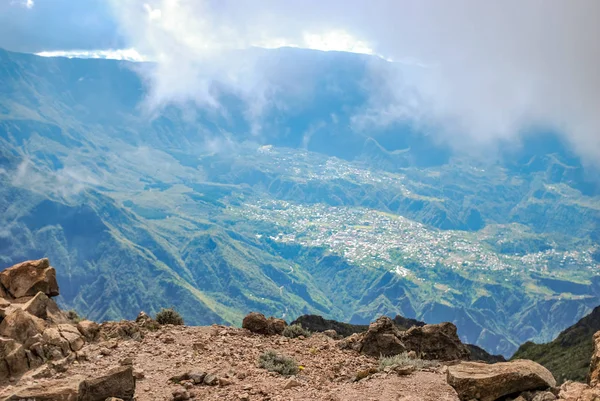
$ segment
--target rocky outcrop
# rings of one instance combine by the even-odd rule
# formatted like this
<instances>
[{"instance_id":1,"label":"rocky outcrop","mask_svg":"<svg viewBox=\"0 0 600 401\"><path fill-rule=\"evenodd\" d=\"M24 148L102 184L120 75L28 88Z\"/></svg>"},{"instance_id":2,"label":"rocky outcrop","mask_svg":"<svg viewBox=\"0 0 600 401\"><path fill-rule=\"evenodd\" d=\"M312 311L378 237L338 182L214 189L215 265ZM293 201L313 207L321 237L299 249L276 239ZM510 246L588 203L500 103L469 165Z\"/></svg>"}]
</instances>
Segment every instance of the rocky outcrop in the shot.
<instances>
[{"instance_id":1,"label":"rocky outcrop","mask_svg":"<svg viewBox=\"0 0 600 401\"><path fill-rule=\"evenodd\" d=\"M18 264L6 269L0 273L0 284L7 295L13 299L17 299L25 297L34 296L39 292L51 297L59 295L59 290L56 278L56 272L54 268L50 266L48 259L44 258L36 261L26 261Z\"/></svg>"},{"instance_id":2,"label":"rocky outcrop","mask_svg":"<svg viewBox=\"0 0 600 401\"><path fill-rule=\"evenodd\" d=\"M404 352L408 349L401 340L402 332L393 324L392 320L386 317L381 317L371 324L360 340L361 345L360 352L373 356L387 356L399 354Z\"/></svg>"},{"instance_id":3,"label":"rocky outcrop","mask_svg":"<svg viewBox=\"0 0 600 401\"><path fill-rule=\"evenodd\" d=\"M527 360L519 360L515 361L493 364L488 364L473 362L462 362L456 365L447 367L447 381L457 392L461 400L495 401L505 396L533 390L544 390L556 386L556 381L548 370L535 362Z\"/></svg>"},{"instance_id":4,"label":"rocky outcrop","mask_svg":"<svg viewBox=\"0 0 600 401\"><path fill-rule=\"evenodd\" d=\"M341 341L338 345L343 349L352 349L370 356L389 356L411 351L415 352L419 358L425 359L446 361L453 360L463 360L468 359L470 354L468 348L459 340L455 326L451 323L445 323L434 325L414 326L405 331L401 331L390 318L384 316L373 322L365 333L355 334Z\"/></svg>"},{"instance_id":5,"label":"rocky outcrop","mask_svg":"<svg viewBox=\"0 0 600 401\"><path fill-rule=\"evenodd\" d=\"M600 400L600 331L597 331L593 337L594 351L591 358L590 367L587 384L569 381L565 382L560 388L559 399L569 401L596 401Z\"/></svg>"},{"instance_id":6,"label":"rocky outcrop","mask_svg":"<svg viewBox=\"0 0 600 401\"><path fill-rule=\"evenodd\" d=\"M79 375L73 376L67 379L52 380L41 383L37 383L14 391L3 399L7 401L27 400L46 401L103 401L112 398L128 401L133 399L135 393L136 381L131 367L120 367L110 370L107 374L97 377L85 378Z\"/></svg>"},{"instance_id":7,"label":"rocky outcrop","mask_svg":"<svg viewBox=\"0 0 600 401\"><path fill-rule=\"evenodd\" d=\"M242 327L254 333L268 335L281 335L287 324L284 320L272 317L267 318L262 314L254 312L251 312L244 318L242 323Z\"/></svg>"},{"instance_id":8,"label":"rocky outcrop","mask_svg":"<svg viewBox=\"0 0 600 401\"><path fill-rule=\"evenodd\" d=\"M409 351L415 351L419 358L423 359L444 361L469 359L470 355L469 349L460 340L457 334L457 327L453 324L449 322L432 325L427 325L420 327L414 326L401 334L400 339Z\"/></svg>"},{"instance_id":9,"label":"rocky outcrop","mask_svg":"<svg viewBox=\"0 0 600 401\"><path fill-rule=\"evenodd\" d=\"M50 297L55 296L59 293L54 270L49 264L48 258L35 261L29 261L21 263L0 272L0 287L5 298L0 298L0 381L20 376L27 371L38 367L47 362L56 362L62 360L70 362L75 359L74 354L82 348L85 343L85 338L67 316Z\"/></svg>"}]
</instances>

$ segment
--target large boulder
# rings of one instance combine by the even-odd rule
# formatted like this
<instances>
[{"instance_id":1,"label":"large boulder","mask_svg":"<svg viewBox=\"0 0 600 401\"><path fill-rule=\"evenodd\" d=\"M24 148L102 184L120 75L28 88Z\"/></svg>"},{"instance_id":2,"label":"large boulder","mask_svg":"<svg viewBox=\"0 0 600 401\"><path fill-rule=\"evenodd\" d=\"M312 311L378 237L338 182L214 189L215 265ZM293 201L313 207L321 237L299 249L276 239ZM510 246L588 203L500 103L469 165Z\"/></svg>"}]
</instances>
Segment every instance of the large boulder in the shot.
<instances>
[{"instance_id":1,"label":"large boulder","mask_svg":"<svg viewBox=\"0 0 600 401\"><path fill-rule=\"evenodd\" d=\"M453 323L446 323L427 325L420 327L414 326L401 334L400 339L408 351L415 351L418 356L423 359L444 361L459 360L467 360L470 356L470 352L467 346L462 343L457 334L457 328Z\"/></svg>"},{"instance_id":2,"label":"large boulder","mask_svg":"<svg viewBox=\"0 0 600 401\"><path fill-rule=\"evenodd\" d=\"M384 316L379 318L374 322L370 324L369 328L362 337L360 352L369 355L377 357L382 355L385 356L389 356L399 354L405 352L406 348L401 339L402 331L398 329L390 318Z\"/></svg>"},{"instance_id":3,"label":"large boulder","mask_svg":"<svg viewBox=\"0 0 600 401\"><path fill-rule=\"evenodd\" d=\"M64 313L60 309L54 300L50 299L47 295L42 292L38 292L35 296L23 305L22 309L32 315L42 319L47 320L53 323L67 323L68 319Z\"/></svg>"},{"instance_id":4,"label":"large boulder","mask_svg":"<svg viewBox=\"0 0 600 401\"><path fill-rule=\"evenodd\" d=\"M107 375L98 378L85 380L80 383L79 388L79 401L103 401L111 397L119 398L125 401L132 400L135 393L135 378L133 374L133 368L130 366L122 366L124 367L115 368L109 371Z\"/></svg>"},{"instance_id":5,"label":"large boulder","mask_svg":"<svg viewBox=\"0 0 600 401\"><path fill-rule=\"evenodd\" d=\"M547 369L535 362L527 360L518 360L514 361L492 364L473 362L462 362L456 365L447 367L447 383L457 391L460 400L495 401L505 396L533 390L543 390L557 385L553 376Z\"/></svg>"},{"instance_id":6,"label":"large boulder","mask_svg":"<svg viewBox=\"0 0 600 401\"><path fill-rule=\"evenodd\" d=\"M251 312L244 318L242 323L242 327L254 333L260 334L271 335L282 334L287 324L284 320L276 318L271 317L267 319L264 315L256 312Z\"/></svg>"},{"instance_id":7,"label":"large boulder","mask_svg":"<svg viewBox=\"0 0 600 401\"><path fill-rule=\"evenodd\" d=\"M23 262L6 269L0 273L0 284L9 296L16 299L24 297L35 296L39 291L50 297L59 295L59 291L55 269L49 265L49 260L45 258L40 260Z\"/></svg>"},{"instance_id":8,"label":"large boulder","mask_svg":"<svg viewBox=\"0 0 600 401\"><path fill-rule=\"evenodd\" d=\"M26 342L29 338L42 333L45 327L44 321L34 316L19 308L15 308L4 318L0 324L0 336L11 338L21 343Z\"/></svg>"},{"instance_id":9,"label":"large boulder","mask_svg":"<svg viewBox=\"0 0 600 401\"><path fill-rule=\"evenodd\" d=\"M78 388L81 378L76 376L71 378L63 380L32 384L28 387L22 388L7 394L6 399L4 394L0 394L3 400L10 401L32 400L39 401L79 401L79 392Z\"/></svg>"}]
</instances>

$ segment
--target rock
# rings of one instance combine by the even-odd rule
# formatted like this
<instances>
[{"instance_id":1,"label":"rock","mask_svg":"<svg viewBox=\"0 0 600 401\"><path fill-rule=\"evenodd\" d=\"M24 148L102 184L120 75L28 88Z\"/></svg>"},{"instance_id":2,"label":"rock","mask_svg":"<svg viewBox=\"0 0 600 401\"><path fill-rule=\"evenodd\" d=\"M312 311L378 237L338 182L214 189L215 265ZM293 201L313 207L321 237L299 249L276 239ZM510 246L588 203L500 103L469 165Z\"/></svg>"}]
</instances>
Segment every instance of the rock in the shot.
<instances>
[{"instance_id":1,"label":"rock","mask_svg":"<svg viewBox=\"0 0 600 401\"><path fill-rule=\"evenodd\" d=\"M69 344L71 351L75 352L81 350L85 342L83 338L80 333L75 326L63 324L58 326L59 331L61 336L67 340Z\"/></svg>"},{"instance_id":2,"label":"rock","mask_svg":"<svg viewBox=\"0 0 600 401\"><path fill-rule=\"evenodd\" d=\"M383 316L372 323L366 332L353 335L341 341L337 345L343 349L352 349L367 355L377 357L382 356L390 356L409 351L412 358L419 356L424 359L448 361L453 360L465 360L469 358L470 351L460 340L457 334L456 327L451 323L443 323L434 325L414 326L405 331L401 331L390 318Z\"/></svg>"},{"instance_id":3,"label":"rock","mask_svg":"<svg viewBox=\"0 0 600 401\"><path fill-rule=\"evenodd\" d=\"M132 366L133 364L133 359L129 357L125 357L127 358L124 358L119 361L119 365L124 366Z\"/></svg>"},{"instance_id":4,"label":"rock","mask_svg":"<svg viewBox=\"0 0 600 401\"><path fill-rule=\"evenodd\" d=\"M219 378L218 381L220 386L227 386L232 384L233 382L230 380L226 378Z\"/></svg>"},{"instance_id":5,"label":"rock","mask_svg":"<svg viewBox=\"0 0 600 401\"><path fill-rule=\"evenodd\" d=\"M110 397L115 397L120 398L126 401L132 400L135 393L135 381L132 366L115 368L111 370L104 376L93 379L87 379L81 382L79 386L79 401L103 401Z\"/></svg>"},{"instance_id":6,"label":"rock","mask_svg":"<svg viewBox=\"0 0 600 401\"><path fill-rule=\"evenodd\" d=\"M219 378L215 375L210 373L206 375L203 380L203 383L207 385L212 386L219 384Z\"/></svg>"},{"instance_id":7,"label":"rock","mask_svg":"<svg viewBox=\"0 0 600 401\"><path fill-rule=\"evenodd\" d=\"M577 382L567 381L561 385L559 395L559 400L570 401L595 401L600 400L600 388L596 387L592 388L585 384Z\"/></svg>"},{"instance_id":8,"label":"rock","mask_svg":"<svg viewBox=\"0 0 600 401\"><path fill-rule=\"evenodd\" d=\"M407 365L403 366L394 366L393 371L397 374L401 376L408 375L412 374L416 370L415 366L411 365Z\"/></svg>"},{"instance_id":9,"label":"rock","mask_svg":"<svg viewBox=\"0 0 600 401\"><path fill-rule=\"evenodd\" d=\"M271 335L278 335L282 334L287 324L284 320L271 317L268 319L262 314L254 312L251 312L244 318L242 323L242 327L254 333L260 334Z\"/></svg>"},{"instance_id":10,"label":"rock","mask_svg":"<svg viewBox=\"0 0 600 401\"><path fill-rule=\"evenodd\" d=\"M345 338L338 343L338 347L342 349L351 349L355 351L360 352L362 348L362 342L363 334L355 333L350 336Z\"/></svg>"},{"instance_id":11,"label":"rock","mask_svg":"<svg viewBox=\"0 0 600 401\"><path fill-rule=\"evenodd\" d=\"M591 387L595 387L600 385L600 331L596 332L593 338L594 348L594 352L593 352L590 364L590 371L588 377L588 382Z\"/></svg>"},{"instance_id":12,"label":"rock","mask_svg":"<svg viewBox=\"0 0 600 401\"><path fill-rule=\"evenodd\" d=\"M533 396L532 400L530 401L555 401L557 398L552 392L548 391L542 391L544 392L539 392Z\"/></svg>"},{"instance_id":13,"label":"rock","mask_svg":"<svg viewBox=\"0 0 600 401\"><path fill-rule=\"evenodd\" d=\"M77 329L82 336L89 342L93 342L99 340L100 330L100 326L96 323L92 321L88 320L84 320L77 323Z\"/></svg>"},{"instance_id":14,"label":"rock","mask_svg":"<svg viewBox=\"0 0 600 401\"><path fill-rule=\"evenodd\" d=\"M189 380L191 380L193 384L198 385L203 383L207 373L203 372L197 372L193 373L190 373L189 376Z\"/></svg>"},{"instance_id":15,"label":"rock","mask_svg":"<svg viewBox=\"0 0 600 401\"><path fill-rule=\"evenodd\" d=\"M34 336L43 332L45 325L44 321L30 314L19 308L14 308L4 319L0 324L0 336L11 338L21 343L25 343L29 338Z\"/></svg>"},{"instance_id":16,"label":"rock","mask_svg":"<svg viewBox=\"0 0 600 401\"><path fill-rule=\"evenodd\" d=\"M36 261L26 261L8 268L0 272L0 283L12 298L18 298L30 296L34 296L40 291L49 297L58 296L59 292L55 269L50 267L48 259L44 258Z\"/></svg>"},{"instance_id":17,"label":"rock","mask_svg":"<svg viewBox=\"0 0 600 401\"><path fill-rule=\"evenodd\" d=\"M530 390L544 390L556 386L556 381L550 372L542 366L532 361L526 360L516 360L516 361L492 364L472 362L462 362L456 365L448 367L447 376L447 381L457 392L461 400L469 400L476 399L482 401L493 401L510 394L519 393Z\"/></svg>"},{"instance_id":18,"label":"rock","mask_svg":"<svg viewBox=\"0 0 600 401\"><path fill-rule=\"evenodd\" d=\"M65 372L67 371L70 364L70 363L69 359L65 358L55 361L49 362L49 366L57 372Z\"/></svg>"},{"instance_id":19,"label":"rock","mask_svg":"<svg viewBox=\"0 0 600 401\"><path fill-rule=\"evenodd\" d=\"M412 350L407 353L407 357L412 360L414 360L418 358L417 353L413 350Z\"/></svg>"},{"instance_id":20,"label":"rock","mask_svg":"<svg viewBox=\"0 0 600 401\"><path fill-rule=\"evenodd\" d=\"M100 331L105 334L109 338L119 338L127 340L133 340L138 341L143 338L140 327L134 322L124 320L119 322L105 322L100 325Z\"/></svg>"},{"instance_id":21,"label":"rock","mask_svg":"<svg viewBox=\"0 0 600 401\"><path fill-rule=\"evenodd\" d=\"M41 319L45 320L47 319L54 323L66 323L68 320L64 314L60 309L54 300L50 299L47 295L42 292L38 292L32 299L25 303L22 309L27 312Z\"/></svg>"},{"instance_id":22,"label":"rock","mask_svg":"<svg viewBox=\"0 0 600 401\"><path fill-rule=\"evenodd\" d=\"M145 313L145 312L141 311L138 315L136 319L136 323L141 327L151 330L157 330L160 326L160 324Z\"/></svg>"},{"instance_id":23,"label":"rock","mask_svg":"<svg viewBox=\"0 0 600 401\"><path fill-rule=\"evenodd\" d=\"M301 383L298 381L294 379L291 379L287 381L284 387L284 390L292 389L292 388L301 386Z\"/></svg>"},{"instance_id":24,"label":"rock","mask_svg":"<svg viewBox=\"0 0 600 401\"><path fill-rule=\"evenodd\" d=\"M190 399L190 395L188 391L186 390L180 389L182 390L176 390L172 392L173 400L174 401L183 401L188 400Z\"/></svg>"},{"instance_id":25,"label":"rock","mask_svg":"<svg viewBox=\"0 0 600 401\"><path fill-rule=\"evenodd\" d=\"M120 398L112 397L107 398L105 401L125 401Z\"/></svg>"},{"instance_id":26,"label":"rock","mask_svg":"<svg viewBox=\"0 0 600 401\"><path fill-rule=\"evenodd\" d=\"M12 376L19 376L26 372L29 368L29 364L27 354L25 349L22 345L18 345L10 352L4 357L8 370Z\"/></svg>"},{"instance_id":27,"label":"rock","mask_svg":"<svg viewBox=\"0 0 600 401\"><path fill-rule=\"evenodd\" d=\"M271 317L268 320L268 329L269 333L267 334L276 335L281 335L288 324L282 319Z\"/></svg>"},{"instance_id":28,"label":"rock","mask_svg":"<svg viewBox=\"0 0 600 401\"><path fill-rule=\"evenodd\" d=\"M145 374L143 370L139 369L134 369L133 374L136 380L141 380L145 378Z\"/></svg>"},{"instance_id":29,"label":"rock","mask_svg":"<svg viewBox=\"0 0 600 401\"><path fill-rule=\"evenodd\" d=\"M457 334L457 329L454 324L446 322L446 323L427 325L421 327L415 326L401 333L400 339L408 351L414 351L422 359L446 361L457 360L468 360L470 355L469 349L460 340Z\"/></svg>"},{"instance_id":30,"label":"rock","mask_svg":"<svg viewBox=\"0 0 600 401\"><path fill-rule=\"evenodd\" d=\"M28 400L43 401L79 401L79 392L78 385L81 378L77 377L77 376L66 380L54 381L34 384L25 388L17 390L5 399L5 401L18 401Z\"/></svg>"},{"instance_id":31,"label":"rock","mask_svg":"<svg viewBox=\"0 0 600 401\"><path fill-rule=\"evenodd\" d=\"M57 359L57 355L60 358L70 353L71 348L68 340L61 336L60 331L55 327L52 327L45 329L42 335L43 341L44 356L49 359Z\"/></svg>"},{"instance_id":32,"label":"rock","mask_svg":"<svg viewBox=\"0 0 600 401\"><path fill-rule=\"evenodd\" d=\"M395 355L405 352L406 348L400 339L402 333L394 324L390 318L384 316L379 318L374 322L370 324L369 329L362 335L360 352L374 357Z\"/></svg>"},{"instance_id":33,"label":"rock","mask_svg":"<svg viewBox=\"0 0 600 401\"><path fill-rule=\"evenodd\" d=\"M340 337L335 330L331 329L323 331L323 334L333 339L339 339Z\"/></svg>"}]
</instances>

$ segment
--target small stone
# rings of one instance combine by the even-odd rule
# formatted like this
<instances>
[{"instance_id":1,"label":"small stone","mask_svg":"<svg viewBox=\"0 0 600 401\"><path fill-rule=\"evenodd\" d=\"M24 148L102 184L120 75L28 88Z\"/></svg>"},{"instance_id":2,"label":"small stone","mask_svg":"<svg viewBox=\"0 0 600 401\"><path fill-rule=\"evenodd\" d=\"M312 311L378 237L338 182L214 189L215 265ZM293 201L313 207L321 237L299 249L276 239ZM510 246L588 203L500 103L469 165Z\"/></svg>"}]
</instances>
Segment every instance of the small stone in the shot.
<instances>
[{"instance_id":1,"label":"small stone","mask_svg":"<svg viewBox=\"0 0 600 401\"><path fill-rule=\"evenodd\" d=\"M533 397L532 401L554 401L557 399L555 395L552 392L548 391L542 391L544 392L539 392Z\"/></svg>"},{"instance_id":2,"label":"small stone","mask_svg":"<svg viewBox=\"0 0 600 401\"><path fill-rule=\"evenodd\" d=\"M404 375L408 375L412 374L415 370L415 366L411 365L406 365L408 366L397 366L393 368L394 372L401 376Z\"/></svg>"},{"instance_id":3,"label":"small stone","mask_svg":"<svg viewBox=\"0 0 600 401\"><path fill-rule=\"evenodd\" d=\"M162 339L162 342L166 344L173 344L175 341L176 340L172 337L166 337Z\"/></svg>"},{"instance_id":4,"label":"small stone","mask_svg":"<svg viewBox=\"0 0 600 401\"><path fill-rule=\"evenodd\" d=\"M239 399L241 401L249 401L250 399L250 398L249 394L245 393L241 393L243 394L240 394Z\"/></svg>"},{"instance_id":5,"label":"small stone","mask_svg":"<svg viewBox=\"0 0 600 401\"><path fill-rule=\"evenodd\" d=\"M129 366L133 365L133 361L132 358L127 357L119 361L119 364L122 366Z\"/></svg>"},{"instance_id":6,"label":"small stone","mask_svg":"<svg viewBox=\"0 0 600 401\"><path fill-rule=\"evenodd\" d=\"M112 350L108 348L101 348L100 351L100 355L105 356L110 356L112 354Z\"/></svg>"},{"instance_id":7,"label":"small stone","mask_svg":"<svg viewBox=\"0 0 600 401\"><path fill-rule=\"evenodd\" d=\"M407 355L408 358L413 360L417 359L417 353L413 350L412 350L408 352Z\"/></svg>"},{"instance_id":8,"label":"small stone","mask_svg":"<svg viewBox=\"0 0 600 401\"><path fill-rule=\"evenodd\" d=\"M181 390L176 390L172 392L173 400L174 401L183 401L188 400L190 399L190 395L188 391L183 389Z\"/></svg>"},{"instance_id":9,"label":"small stone","mask_svg":"<svg viewBox=\"0 0 600 401\"><path fill-rule=\"evenodd\" d=\"M204 378L203 383L207 385L213 386L219 384L219 379L216 375L208 373Z\"/></svg>"},{"instance_id":10,"label":"small stone","mask_svg":"<svg viewBox=\"0 0 600 401\"><path fill-rule=\"evenodd\" d=\"M191 373L189 374L189 378L193 383L197 385L202 384L207 374L204 372L194 372L196 373Z\"/></svg>"},{"instance_id":11,"label":"small stone","mask_svg":"<svg viewBox=\"0 0 600 401\"><path fill-rule=\"evenodd\" d=\"M145 378L145 374L143 370L139 369L135 369L133 373L134 376L136 380L140 380Z\"/></svg>"},{"instance_id":12,"label":"small stone","mask_svg":"<svg viewBox=\"0 0 600 401\"><path fill-rule=\"evenodd\" d=\"M232 384L232 381L228 379L224 378L219 378L219 385L222 386L227 386Z\"/></svg>"},{"instance_id":13,"label":"small stone","mask_svg":"<svg viewBox=\"0 0 600 401\"><path fill-rule=\"evenodd\" d=\"M284 389L286 390L291 389L295 387L301 386L301 383L298 381L294 379L291 379L285 384Z\"/></svg>"}]
</instances>

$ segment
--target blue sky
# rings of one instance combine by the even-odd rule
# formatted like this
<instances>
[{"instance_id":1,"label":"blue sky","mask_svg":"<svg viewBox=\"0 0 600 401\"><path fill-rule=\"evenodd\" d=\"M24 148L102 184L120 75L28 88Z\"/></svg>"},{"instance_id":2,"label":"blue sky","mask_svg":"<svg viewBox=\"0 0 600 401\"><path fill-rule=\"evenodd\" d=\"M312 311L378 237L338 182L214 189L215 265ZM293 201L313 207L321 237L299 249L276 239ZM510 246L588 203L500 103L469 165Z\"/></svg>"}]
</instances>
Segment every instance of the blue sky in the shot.
<instances>
[{"instance_id":1,"label":"blue sky","mask_svg":"<svg viewBox=\"0 0 600 401\"><path fill-rule=\"evenodd\" d=\"M426 79L414 81L400 73L383 77L395 95L382 100L373 89L373 104L380 106L378 122L404 118L433 120L448 128L441 139L463 146L475 144L485 146L499 141L518 140L522 131L532 126L543 126L563 133L579 153L590 160L600 163L600 118L597 108L600 103L600 0L506 0L502 1L472 0L193 0L0 0L0 47L11 50L55 55L78 50L78 56L97 54L103 57L154 60L158 67L147 79L152 85L152 103L158 105L187 99L206 105L213 100L205 94L207 79L226 79L243 93L268 93L260 66L232 55L228 50L256 46L267 47L294 46L325 50L341 50L378 55L388 60L421 68ZM269 101L265 99L248 99L252 101ZM286 71L279 71L284 80Z\"/></svg>"},{"instance_id":2,"label":"blue sky","mask_svg":"<svg viewBox=\"0 0 600 401\"><path fill-rule=\"evenodd\" d=\"M0 47L15 51L30 52L37 52L47 50L120 48L125 45L124 39L120 36L117 23L113 17L112 10L108 2L104 0L0 0Z\"/></svg>"}]
</instances>

